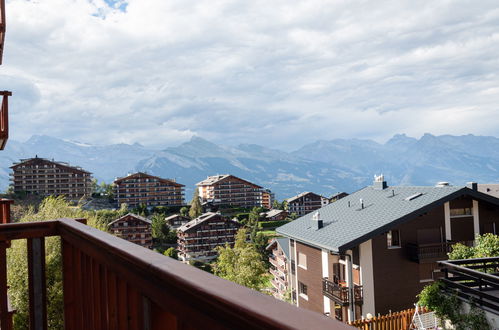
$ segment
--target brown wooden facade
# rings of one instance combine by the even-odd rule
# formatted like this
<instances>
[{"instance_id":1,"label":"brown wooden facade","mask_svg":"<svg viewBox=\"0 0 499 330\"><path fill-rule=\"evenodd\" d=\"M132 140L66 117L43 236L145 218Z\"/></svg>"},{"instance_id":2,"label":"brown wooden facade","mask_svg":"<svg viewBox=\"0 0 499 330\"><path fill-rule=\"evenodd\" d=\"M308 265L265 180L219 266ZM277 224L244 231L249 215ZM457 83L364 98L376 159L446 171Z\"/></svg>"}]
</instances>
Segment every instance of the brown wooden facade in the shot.
<instances>
[{"instance_id":1,"label":"brown wooden facade","mask_svg":"<svg viewBox=\"0 0 499 330\"><path fill-rule=\"evenodd\" d=\"M139 172L122 178L119 178L114 181L115 188L115 198L118 205L125 203L130 207L136 207L140 205L144 205L148 207L161 206L180 206L184 205L184 185L178 183L172 180L161 178L144 173Z\"/></svg>"},{"instance_id":2,"label":"brown wooden facade","mask_svg":"<svg viewBox=\"0 0 499 330\"><path fill-rule=\"evenodd\" d=\"M151 221L141 216L130 213L126 215L115 220L108 224L108 228L111 233L116 236L124 239L130 242L137 244L146 248L152 248L152 234Z\"/></svg>"},{"instance_id":3,"label":"brown wooden facade","mask_svg":"<svg viewBox=\"0 0 499 330\"><path fill-rule=\"evenodd\" d=\"M179 259L185 262L191 260L210 260L216 257L217 253L214 249L218 246L224 246L227 242L231 247L234 244L237 231L241 226L237 221L231 220L224 217L217 213L206 213L182 226L177 230L178 241Z\"/></svg>"},{"instance_id":4,"label":"brown wooden facade","mask_svg":"<svg viewBox=\"0 0 499 330\"><path fill-rule=\"evenodd\" d=\"M45 196L53 195L57 196L62 195L72 200L77 200L91 196L92 191L92 178L91 173L78 167L71 166L66 163L57 162L42 158L36 157L34 158L24 159L10 167L12 168L11 179L11 185L15 193L23 193Z\"/></svg>"},{"instance_id":5,"label":"brown wooden facade","mask_svg":"<svg viewBox=\"0 0 499 330\"><path fill-rule=\"evenodd\" d=\"M294 213L298 216L302 216L319 209L329 203L328 199L320 195L310 192L305 192L295 196L287 199L287 210L290 214Z\"/></svg>"},{"instance_id":6,"label":"brown wooden facade","mask_svg":"<svg viewBox=\"0 0 499 330\"><path fill-rule=\"evenodd\" d=\"M239 178L232 175L219 175L215 176L211 176L197 184L200 199L202 203L211 203L214 205L227 205L246 208L271 206L273 200L273 196L271 192L262 188L262 187L245 180Z\"/></svg>"}]
</instances>

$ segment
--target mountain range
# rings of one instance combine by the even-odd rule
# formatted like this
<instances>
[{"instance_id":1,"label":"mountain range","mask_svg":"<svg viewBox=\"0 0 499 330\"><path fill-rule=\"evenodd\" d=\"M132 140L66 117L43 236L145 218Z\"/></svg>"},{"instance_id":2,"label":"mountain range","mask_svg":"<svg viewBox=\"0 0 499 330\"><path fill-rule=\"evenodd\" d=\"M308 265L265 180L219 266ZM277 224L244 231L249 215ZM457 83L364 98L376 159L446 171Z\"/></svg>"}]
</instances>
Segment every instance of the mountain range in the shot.
<instances>
[{"instance_id":1,"label":"mountain range","mask_svg":"<svg viewBox=\"0 0 499 330\"><path fill-rule=\"evenodd\" d=\"M9 183L10 166L21 159L35 156L67 162L90 171L100 181L111 183L115 178L139 171L166 178L171 178L186 186L186 196L189 201L196 183L210 175L230 173L272 190L280 201L304 191L311 191L328 196L340 191L352 192L370 184L374 174L383 174L389 185L433 185L439 181L446 181L456 185L462 185L469 181L492 183L499 181L499 139L494 137L469 135L459 136L446 135L436 136L427 133L418 139L398 134L383 144L364 139L347 139L321 140L304 146L291 153L252 144L242 144L236 147L215 144L199 137L195 137L176 147L169 147L162 150L154 150L138 144L114 144L97 146L45 136L35 135L25 142L10 140L0 157L0 189L5 190Z\"/></svg>"}]
</instances>

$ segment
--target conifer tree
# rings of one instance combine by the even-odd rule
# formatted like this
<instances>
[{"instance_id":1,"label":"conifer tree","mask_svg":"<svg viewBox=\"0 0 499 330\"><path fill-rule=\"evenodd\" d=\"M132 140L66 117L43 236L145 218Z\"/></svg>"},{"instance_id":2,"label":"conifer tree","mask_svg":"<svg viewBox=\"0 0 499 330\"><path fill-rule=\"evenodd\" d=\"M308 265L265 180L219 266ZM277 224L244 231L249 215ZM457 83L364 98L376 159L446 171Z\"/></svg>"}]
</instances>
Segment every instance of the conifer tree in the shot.
<instances>
[{"instance_id":1,"label":"conifer tree","mask_svg":"<svg viewBox=\"0 0 499 330\"><path fill-rule=\"evenodd\" d=\"M191 202L189 213L189 217L192 219L196 218L202 214L202 206L199 198L199 194L198 189L195 189L194 195Z\"/></svg>"}]
</instances>

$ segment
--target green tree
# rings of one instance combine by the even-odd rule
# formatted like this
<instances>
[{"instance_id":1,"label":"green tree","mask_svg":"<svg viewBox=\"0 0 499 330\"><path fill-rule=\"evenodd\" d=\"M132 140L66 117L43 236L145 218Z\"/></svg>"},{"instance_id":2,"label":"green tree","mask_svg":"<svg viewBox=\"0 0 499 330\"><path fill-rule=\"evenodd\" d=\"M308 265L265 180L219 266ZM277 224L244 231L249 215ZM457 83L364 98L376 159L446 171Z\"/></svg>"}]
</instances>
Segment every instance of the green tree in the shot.
<instances>
[{"instance_id":1,"label":"green tree","mask_svg":"<svg viewBox=\"0 0 499 330\"><path fill-rule=\"evenodd\" d=\"M278 200L274 200L272 206L273 209L280 209L281 205Z\"/></svg>"},{"instance_id":2,"label":"green tree","mask_svg":"<svg viewBox=\"0 0 499 330\"><path fill-rule=\"evenodd\" d=\"M491 233L487 233L482 235L477 235L475 239L475 246L469 247L459 243L452 245L452 251L448 255L451 260L478 258L496 257L499 256L499 236Z\"/></svg>"},{"instance_id":3,"label":"green tree","mask_svg":"<svg viewBox=\"0 0 499 330\"><path fill-rule=\"evenodd\" d=\"M195 189L193 197L191 203L189 211L189 217L192 219L196 218L202 214L202 206L200 201L198 189Z\"/></svg>"},{"instance_id":4,"label":"green tree","mask_svg":"<svg viewBox=\"0 0 499 330\"><path fill-rule=\"evenodd\" d=\"M14 315L14 328L19 329L27 329L29 322L29 299L27 290L28 286L27 251L26 240L13 240L11 246L8 250L8 275L9 295L11 303L16 312ZM45 238L46 256L47 299L48 303L47 310L48 328L53 329L63 329L63 302L62 279L61 264L62 266L60 238L56 237L49 237ZM30 207L24 214L20 222L51 220L61 218L87 218L87 224L98 228L103 229L101 222L97 217L95 212L81 210L73 207L62 197L53 197L51 196L44 199L36 212L34 207Z\"/></svg>"},{"instance_id":5,"label":"green tree","mask_svg":"<svg viewBox=\"0 0 499 330\"><path fill-rule=\"evenodd\" d=\"M175 259L178 259L178 251L172 247L171 247L166 250L165 249L164 255Z\"/></svg>"},{"instance_id":6,"label":"green tree","mask_svg":"<svg viewBox=\"0 0 499 330\"><path fill-rule=\"evenodd\" d=\"M179 212L180 212L180 215L184 216L188 216L189 210L189 208L185 206L181 208Z\"/></svg>"},{"instance_id":7,"label":"green tree","mask_svg":"<svg viewBox=\"0 0 499 330\"><path fill-rule=\"evenodd\" d=\"M214 267L214 273L218 276L250 288L257 290L263 289L265 282L265 275L267 271L259 253L253 244L247 241L247 228L242 228L237 233L234 247L232 248L227 244L223 247L217 247L216 250L220 254Z\"/></svg>"}]
</instances>

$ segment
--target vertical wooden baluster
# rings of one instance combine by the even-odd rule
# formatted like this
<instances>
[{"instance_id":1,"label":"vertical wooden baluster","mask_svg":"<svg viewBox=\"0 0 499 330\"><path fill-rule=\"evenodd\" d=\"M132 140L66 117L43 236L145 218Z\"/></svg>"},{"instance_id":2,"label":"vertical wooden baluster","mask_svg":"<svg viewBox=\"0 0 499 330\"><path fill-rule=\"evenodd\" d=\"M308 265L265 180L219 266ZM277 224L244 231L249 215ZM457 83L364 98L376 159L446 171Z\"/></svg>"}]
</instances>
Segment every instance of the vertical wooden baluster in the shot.
<instances>
[{"instance_id":1,"label":"vertical wooden baluster","mask_svg":"<svg viewBox=\"0 0 499 330\"><path fill-rule=\"evenodd\" d=\"M117 276L117 284L118 310L117 308L118 314L118 325L119 329L128 329L128 307L127 286L125 281L121 278Z\"/></svg>"},{"instance_id":2,"label":"vertical wooden baluster","mask_svg":"<svg viewBox=\"0 0 499 330\"><path fill-rule=\"evenodd\" d=\"M101 326L101 297L100 273L100 265L92 258L92 271L91 278L93 285L92 284L93 291L92 302L93 306L94 320L93 328L98 330Z\"/></svg>"},{"instance_id":3,"label":"vertical wooden baluster","mask_svg":"<svg viewBox=\"0 0 499 330\"><path fill-rule=\"evenodd\" d=\"M28 270L29 292L30 322L30 329L42 330L47 329L47 316L46 293L45 259L45 248L44 237L36 238L27 239L28 249Z\"/></svg>"},{"instance_id":4,"label":"vertical wooden baluster","mask_svg":"<svg viewBox=\"0 0 499 330\"><path fill-rule=\"evenodd\" d=\"M75 317L75 312L74 301L75 297L74 286L74 278L73 255L72 246L63 239L61 239L61 244L63 267L63 288L64 310L64 321L65 329L74 329L75 327L74 321Z\"/></svg>"},{"instance_id":5,"label":"vertical wooden baluster","mask_svg":"<svg viewBox=\"0 0 499 330\"><path fill-rule=\"evenodd\" d=\"M108 297L107 280L108 272L105 266L101 265L100 268L100 290L101 312L101 329L107 329L109 324L109 306Z\"/></svg>"},{"instance_id":6,"label":"vertical wooden baluster","mask_svg":"<svg viewBox=\"0 0 499 330\"><path fill-rule=\"evenodd\" d=\"M107 286L108 284L108 314L109 320L108 329L118 329L117 308L117 291L116 275L113 273L108 271Z\"/></svg>"},{"instance_id":7,"label":"vertical wooden baluster","mask_svg":"<svg viewBox=\"0 0 499 330\"><path fill-rule=\"evenodd\" d=\"M74 329L84 329L83 324L83 317L82 294L82 280L83 282L82 273L82 268L81 251L77 248L73 246L73 256L74 288L75 295L74 304L75 313L74 314Z\"/></svg>"},{"instance_id":8,"label":"vertical wooden baluster","mask_svg":"<svg viewBox=\"0 0 499 330\"><path fill-rule=\"evenodd\" d=\"M128 292L128 309L129 313L128 318L129 329L134 330L138 330L143 328L143 320L142 313L143 315L142 297L138 291L129 284L127 288Z\"/></svg>"},{"instance_id":9,"label":"vertical wooden baluster","mask_svg":"<svg viewBox=\"0 0 499 330\"><path fill-rule=\"evenodd\" d=\"M7 289L7 269L6 250L8 247L8 242L0 242L0 328L10 330L12 329L12 320L11 315L9 312L8 300Z\"/></svg>"}]
</instances>

